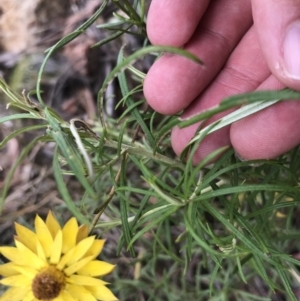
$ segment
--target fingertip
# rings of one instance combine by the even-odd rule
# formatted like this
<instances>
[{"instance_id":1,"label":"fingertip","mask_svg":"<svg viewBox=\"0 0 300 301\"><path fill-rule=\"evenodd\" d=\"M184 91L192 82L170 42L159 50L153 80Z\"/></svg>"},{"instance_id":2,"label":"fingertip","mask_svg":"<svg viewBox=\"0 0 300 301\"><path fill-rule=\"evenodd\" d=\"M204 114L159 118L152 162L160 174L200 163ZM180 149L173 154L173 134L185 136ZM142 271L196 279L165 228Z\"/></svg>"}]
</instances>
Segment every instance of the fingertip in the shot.
<instances>
[{"instance_id":1,"label":"fingertip","mask_svg":"<svg viewBox=\"0 0 300 301\"><path fill-rule=\"evenodd\" d=\"M200 19L207 7L209 2L208 0L202 1L187 0L183 1L179 0L153 0L149 9L147 23L147 31L148 37L152 44L157 45L182 46L190 39L197 26Z\"/></svg>"},{"instance_id":2,"label":"fingertip","mask_svg":"<svg viewBox=\"0 0 300 301\"><path fill-rule=\"evenodd\" d=\"M177 113L188 106L197 95L197 90L190 87L195 87L198 83L199 68L203 73L203 70L201 66L190 61L182 57L170 54L165 54L152 65L145 78L143 88L145 97L150 106L159 113L166 115L172 115Z\"/></svg>"},{"instance_id":3,"label":"fingertip","mask_svg":"<svg viewBox=\"0 0 300 301\"><path fill-rule=\"evenodd\" d=\"M172 87L172 79L170 79L169 73L165 73L160 66L155 63L150 69L145 78L143 88L144 95L149 105L156 111L161 114L166 115L170 115L175 114L179 111L175 102L173 101L177 99L177 96L176 98L178 86Z\"/></svg>"},{"instance_id":4,"label":"fingertip","mask_svg":"<svg viewBox=\"0 0 300 301\"><path fill-rule=\"evenodd\" d=\"M299 54L300 50L300 4L299 0L282 0L278 1L270 0L252 0L252 7L254 23L261 48L270 69L277 79L286 86L296 90L300 90L300 58Z\"/></svg>"}]
</instances>

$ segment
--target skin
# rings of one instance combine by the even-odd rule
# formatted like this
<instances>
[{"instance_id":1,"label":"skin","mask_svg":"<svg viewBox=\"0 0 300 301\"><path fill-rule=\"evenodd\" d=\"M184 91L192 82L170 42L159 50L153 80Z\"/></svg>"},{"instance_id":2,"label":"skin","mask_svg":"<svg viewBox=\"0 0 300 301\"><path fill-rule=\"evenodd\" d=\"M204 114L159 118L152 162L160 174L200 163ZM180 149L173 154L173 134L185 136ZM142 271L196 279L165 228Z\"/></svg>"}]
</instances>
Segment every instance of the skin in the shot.
<instances>
[{"instance_id":1,"label":"skin","mask_svg":"<svg viewBox=\"0 0 300 301\"><path fill-rule=\"evenodd\" d=\"M182 47L195 54L204 61L206 69L182 57L166 54L156 61L147 74L144 84L144 94L151 107L162 114L170 115L184 110L182 117L184 119L215 106L223 99L231 95L258 90L277 90L287 87L300 91L300 0L217 0L213 1L175 0L152 0L148 15L147 30L150 41L155 45L168 45ZM239 156L245 159L268 159L277 157L300 143L300 102L289 101L279 103L248 117L206 137L193 158L195 164L199 163L209 153L223 146L232 145ZM172 148L179 155L192 137L200 124L181 129L174 127L171 136ZM207 124L223 116L217 114Z\"/></svg>"}]
</instances>

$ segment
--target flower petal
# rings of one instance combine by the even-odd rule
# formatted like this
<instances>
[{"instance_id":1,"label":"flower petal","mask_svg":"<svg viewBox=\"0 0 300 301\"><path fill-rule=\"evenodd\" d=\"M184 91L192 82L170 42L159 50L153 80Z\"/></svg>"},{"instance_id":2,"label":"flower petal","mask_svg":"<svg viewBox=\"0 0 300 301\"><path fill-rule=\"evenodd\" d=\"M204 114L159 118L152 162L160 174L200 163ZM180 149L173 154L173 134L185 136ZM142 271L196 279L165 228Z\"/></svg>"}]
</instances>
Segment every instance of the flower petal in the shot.
<instances>
[{"instance_id":1,"label":"flower petal","mask_svg":"<svg viewBox=\"0 0 300 301\"><path fill-rule=\"evenodd\" d=\"M58 231L62 229L61 228L58 222L50 210L49 212L46 219L46 224L51 234L53 239L55 238Z\"/></svg>"},{"instance_id":2,"label":"flower petal","mask_svg":"<svg viewBox=\"0 0 300 301\"><path fill-rule=\"evenodd\" d=\"M77 261L78 261L86 254L89 249L93 244L95 240L95 236L90 236L80 242L74 247L72 256L68 262L67 263L68 267L69 266Z\"/></svg>"},{"instance_id":3,"label":"flower petal","mask_svg":"<svg viewBox=\"0 0 300 301\"><path fill-rule=\"evenodd\" d=\"M19 241L14 242L16 243L17 248L20 252L23 262L26 262L22 264L20 265L22 265L30 267L37 269L40 269L48 265L47 262L39 257Z\"/></svg>"},{"instance_id":4,"label":"flower petal","mask_svg":"<svg viewBox=\"0 0 300 301\"><path fill-rule=\"evenodd\" d=\"M15 223L15 226L16 232L18 236L19 241L20 241L27 247L31 250L31 251L36 252L36 239L37 237L35 233L29 229L17 223Z\"/></svg>"},{"instance_id":5,"label":"flower petal","mask_svg":"<svg viewBox=\"0 0 300 301\"><path fill-rule=\"evenodd\" d=\"M68 291L64 290L61 292L61 296L62 295L64 301L76 301L77 299L76 300L72 297Z\"/></svg>"},{"instance_id":6,"label":"flower petal","mask_svg":"<svg viewBox=\"0 0 300 301\"><path fill-rule=\"evenodd\" d=\"M37 215L35 219L35 227L37 236L43 248L45 254L47 258L49 258L53 242L53 239L49 229L48 228L44 221Z\"/></svg>"},{"instance_id":7,"label":"flower petal","mask_svg":"<svg viewBox=\"0 0 300 301\"><path fill-rule=\"evenodd\" d=\"M67 263L69 262L73 254L74 250L75 249L70 250L69 252L64 255L63 256L60 261L56 266L57 269L62 271Z\"/></svg>"},{"instance_id":8,"label":"flower petal","mask_svg":"<svg viewBox=\"0 0 300 301\"><path fill-rule=\"evenodd\" d=\"M44 260L45 261L47 260L42 246L39 240L38 239L37 237L36 242L36 248L38 257Z\"/></svg>"},{"instance_id":9,"label":"flower petal","mask_svg":"<svg viewBox=\"0 0 300 301\"><path fill-rule=\"evenodd\" d=\"M58 294L60 295L55 298L50 300L53 301L64 301L64 299L62 295L63 294Z\"/></svg>"},{"instance_id":10,"label":"flower petal","mask_svg":"<svg viewBox=\"0 0 300 301\"><path fill-rule=\"evenodd\" d=\"M80 226L78 230L77 238L76 239L76 243L78 243L85 238L88 237L88 232L89 230L87 225L84 224Z\"/></svg>"},{"instance_id":11,"label":"flower petal","mask_svg":"<svg viewBox=\"0 0 300 301\"><path fill-rule=\"evenodd\" d=\"M11 262L4 264L0 265L0 275L4 276L5 277L11 276L19 274L20 273L16 271L14 267L18 265L14 264L16 263Z\"/></svg>"},{"instance_id":12,"label":"flower petal","mask_svg":"<svg viewBox=\"0 0 300 301\"><path fill-rule=\"evenodd\" d=\"M87 263L87 264L77 271L78 274L88 276L94 277L98 276L102 276L107 274L111 272L115 267L116 266L109 263L102 261L94 260Z\"/></svg>"},{"instance_id":13,"label":"flower petal","mask_svg":"<svg viewBox=\"0 0 300 301\"><path fill-rule=\"evenodd\" d=\"M4 294L0 297L0 301L19 301L23 299L27 294L30 289L30 287L23 288L17 287L13 287L4 292Z\"/></svg>"},{"instance_id":14,"label":"flower petal","mask_svg":"<svg viewBox=\"0 0 300 301\"><path fill-rule=\"evenodd\" d=\"M11 247L0 247L0 253L5 257L16 264L19 265L31 267L37 269L47 266L46 262L40 258L34 253L20 242L17 240L15 241L17 248Z\"/></svg>"},{"instance_id":15,"label":"flower petal","mask_svg":"<svg viewBox=\"0 0 300 301\"><path fill-rule=\"evenodd\" d=\"M62 231L60 230L59 229L55 237L54 242L52 246L51 256L50 259L50 263L52 264L56 264L60 261L62 249L62 244L63 242Z\"/></svg>"},{"instance_id":16,"label":"flower petal","mask_svg":"<svg viewBox=\"0 0 300 301\"><path fill-rule=\"evenodd\" d=\"M92 245L86 253L84 257L93 255L95 259L98 255L99 255L103 248L105 241L106 240L102 240L96 239Z\"/></svg>"},{"instance_id":17,"label":"flower petal","mask_svg":"<svg viewBox=\"0 0 300 301\"><path fill-rule=\"evenodd\" d=\"M86 276L76 275L72 275L67 278L67 282L71 284L81 285L88 286L95 286L99 285L102 286L108 283L100 279L95 278ZM12 277L14 277L13 275Z\"/></svg>"},{"instance_id":18,"label":"flower petal","mask_svg":"<svg viewBox=\"0 0 300 301\"><path fill-rule=\"evenodd\" d=\"M64 274L68 276L71 276L69 275L73 274L83 267L93 259L93 256L92 256L81 259L81 260L76 262L70 266L68 268L64 269Z\"/></svg>"},{"instance_id":19,"label":"flower petal","mask_svg":"<svg viewBox=\"0 0 300 301\"><path fill-rule=\"evenodd\" d=\"M24 275L15 275L13 276L9 276L11 277L4 278L0 280L0 283L4 285L11 286L19 287L28 286L31 284L32 280Z\"/></svg>"},{"instance_id":20,"label":"flower petal","mask_svg":"<svg viewBox=\"0 0 300 301\"><path fill-rule=\"evenodd\" d=\"M29 267L15 266L14 269L21 274L32 280L36 275L38 271Z\"/></svg>"},{"instance_id":21,"label":"flower petal","mask_svg":"<svg viewBox=\"0 0 300 301\"><path fill-rule=\"evenodd\" d=\"M64 254L68 252L70 250L75 247L76 243L76 240L78 231L78 227L77 220L73 217L67 222L63 228L62 232L63 234L63 246L62 251Z\"/></svg>"},{"instance_id":22,"label":"flower petal","mask_svg":"<svg viewBox=\"0 0 300 301\"><path fill-rule=\"evenodd\" d=\"M116 301L119 299L105 286L90 286L85 288L92 293L95 298L100 300L103 301Z\"/></svg>"},{"instance_id":23,"label":"flower petal","mask_svg":"<svg viewBox=\"0 0 300 301\"><path fill-rule=\"evenodd\" d=\"M22 301L33 301L35 298L31 289L29 291L24 297Z\"/></svg>"},{"instance_id":24,"label":"flower petal","mask_svg":"<svg viewBox=\"0 0 300 301\"><path fill-rule=\"evenodd\" d=\"M75 300L82 301L97 301L95 297L87 290L84 287L75 285L68 285L67 288L67 290Z\"/></svg>"},{"instance_id":25,"label":"flower petal","mask_svg":"<svg viewBox=\"0 0 300 301\"><path fill-rule=\"evenodd\" d=\"M25 258L23 258L22 254L19 249L18 249L14 247L0 247L0 253L9 260L15 263L16 264L20 265L24 265L28 264L28 263Z\"/></svg>"}]
</instances>

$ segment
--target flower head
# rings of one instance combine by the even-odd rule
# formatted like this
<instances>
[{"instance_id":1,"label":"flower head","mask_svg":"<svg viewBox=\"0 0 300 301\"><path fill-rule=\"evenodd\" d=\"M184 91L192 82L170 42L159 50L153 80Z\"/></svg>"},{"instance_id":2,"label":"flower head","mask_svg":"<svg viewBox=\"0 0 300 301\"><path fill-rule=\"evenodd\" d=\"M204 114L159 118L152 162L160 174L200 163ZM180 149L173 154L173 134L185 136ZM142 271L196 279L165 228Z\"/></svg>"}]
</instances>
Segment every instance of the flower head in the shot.
<instances>
[{"instance_id":1,"label":"flower head","mask_svg":"<svg viewBox=\"0 0 300 301\"><path fill-rule=\"evenodd\" d=\"M78 226L76 219L73 217L62 228L50 211L45 222L37 215L35 219L35 233L27 228L19 224L15 224L16 231L15 242L16 247L0 247L0 253L12 262L0 265L0 273L3 277L0 281L1 284L11 287L0 297L0 301L75 301L95 301L97 300L108 301L118 300L106 286L108 283L98 278L109 273L114 269L114 265L95 259L101 251L105 241L92 236L88 237L88 229L86 225Z\"/></svg>"}]
</instances>

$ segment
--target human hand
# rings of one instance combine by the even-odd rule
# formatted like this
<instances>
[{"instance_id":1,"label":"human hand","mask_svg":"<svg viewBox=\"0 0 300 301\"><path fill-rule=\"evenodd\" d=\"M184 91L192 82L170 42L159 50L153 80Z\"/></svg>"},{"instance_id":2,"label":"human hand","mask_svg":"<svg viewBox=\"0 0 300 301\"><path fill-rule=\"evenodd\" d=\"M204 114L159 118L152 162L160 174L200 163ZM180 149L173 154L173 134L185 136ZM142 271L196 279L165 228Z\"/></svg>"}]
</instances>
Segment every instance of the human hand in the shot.
<instances>
[{"instance_id":1,"label":"human hand","mask_svg":"<svg viewBox=\"0 0 300 301\"><path fill-rule=\"evenodd\" d=\"M214 1L204 0L200 1L190 0L152 0L148 16L147 29L150 40L154 45L163 45L182 46L199 57L206 65L206 69L182 57L166 54L156 61L148 72L144 84L144 94L151 107L163 114L175 114L184 109L183 119L198 114L218 104L223 98L236 94L259 90L276 90L289 87L300 91L300 2L296 0L218 0ZM202 142L193 159L195 165L214 150L227 145L232 145L239 156L245 159L267 159L274 158L300 143L300 101L289 101L278 103L268 108L209 135ZM177 127L172 130L171 140L174 151L179 155L193 136L200 123L181 129ZM229 112L213 116L207 123L211 123Z\"/></svg>"}]
</instances>

